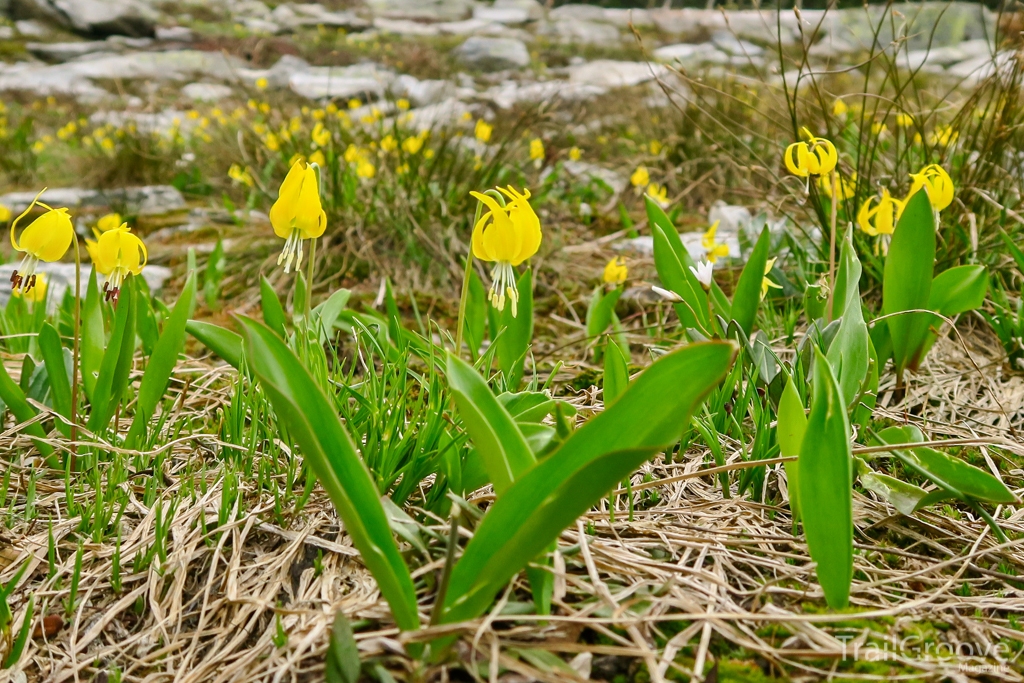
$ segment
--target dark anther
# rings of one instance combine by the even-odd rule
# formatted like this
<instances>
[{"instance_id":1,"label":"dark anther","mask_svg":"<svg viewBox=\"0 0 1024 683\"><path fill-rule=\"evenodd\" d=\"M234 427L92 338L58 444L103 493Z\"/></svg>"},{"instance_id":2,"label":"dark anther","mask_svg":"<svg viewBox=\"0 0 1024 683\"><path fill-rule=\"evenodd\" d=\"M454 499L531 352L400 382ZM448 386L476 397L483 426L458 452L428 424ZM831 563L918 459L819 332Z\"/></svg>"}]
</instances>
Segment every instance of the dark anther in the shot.
<instances>
[{"instance_id":1,"label":"dark anther","mask_svg":"<svg viewBox=\"0 0 1024 683\"><path fill-rule=\"evenodd\" d=\"M11 278L12 288L17 290L21 285L23 279L15 269L12 274Z\"/></svg>"}]
</instances>

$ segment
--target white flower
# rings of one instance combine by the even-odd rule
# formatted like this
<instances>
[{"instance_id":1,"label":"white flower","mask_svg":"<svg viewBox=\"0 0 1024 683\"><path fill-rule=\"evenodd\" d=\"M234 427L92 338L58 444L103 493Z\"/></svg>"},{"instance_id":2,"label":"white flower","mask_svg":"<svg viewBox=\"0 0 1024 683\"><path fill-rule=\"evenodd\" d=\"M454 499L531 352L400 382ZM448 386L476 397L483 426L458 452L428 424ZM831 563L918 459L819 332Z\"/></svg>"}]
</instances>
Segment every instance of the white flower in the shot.
<instances>
[{"instance_id":1,"label":"white flower","mask_svg":"<svg viewBox=\"0 0 1024 683\"><path fill-rule=\"evenodd\" d=\"M652 286L652 291L653 291L665 300L676 303L682 301L682 298L674 292L656 286Z\"/></svg>"},{"instance_id":2,"label":"white flower","mask_svg":"<svg viewBox=\"0 0 1024 683\"><path fill-rule=\"evenodd\" d=\"M691 265L690 270L705 289L709 289L713 281L713 263L709 261L702 261L695 267Z\"/></svg>"}]
</instances>

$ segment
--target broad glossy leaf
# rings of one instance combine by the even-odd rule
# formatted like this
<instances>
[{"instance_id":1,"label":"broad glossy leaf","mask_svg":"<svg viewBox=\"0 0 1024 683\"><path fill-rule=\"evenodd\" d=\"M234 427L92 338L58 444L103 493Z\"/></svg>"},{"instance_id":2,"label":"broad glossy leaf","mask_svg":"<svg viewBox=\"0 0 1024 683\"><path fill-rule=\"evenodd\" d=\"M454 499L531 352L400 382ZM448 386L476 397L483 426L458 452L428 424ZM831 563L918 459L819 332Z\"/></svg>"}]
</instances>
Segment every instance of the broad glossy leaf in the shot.
<instances>
[{"instance_id":1,"label":"broad glossy leaf","mask_svg":"<svg viewBox=\"0 0 1024 683\"><path fill-rule=\"evenodd\" d=\"M10 410L19 423L29 421L38 414L35 408L27 402L25 395L19 385L13 381L6 369L4 363L0 360L0 398ZM59 465L58 460L53 456L54 450L51 446L42 441L36 441L37 448L52 468ZM33 423L25 429L26 433L40 439L45 439L46 435L40 423Z\"/></svg>"},{"instance_id":2,"label":"broad glossy leaf","mask_svg":"<svg viewBox=\"0 0 1024 683\"><path fill-rule=\"evenodd\" d=\"M137 441L145 432L147 423L152 417L159 402L163 399L179 357L184 347L187 324L195 306L196 296L196 277L193 271L187 279L182 291L160 336L144 372L139 388L135 417L126 440L127 448L134 448Z\"/></svg>"},{"instance_id":3,"label":"broad glossy leaf","mask_svg":"<svg viewBox=\"0 0 1024 683\"><path fill-rule=\"evenodd\" d=\"M919 509L928 492L921 488L890 476L874 472L869 472L860 475L858 479L864 488L875 493L895 507L901 514L909 516Z\"/></svg>"},{"instance_id":4,"label":"broad glossy leaf","mask_svg":"<svg viewBox=\"0 0 1024 683\"><path fill-rule=\"evenodd\" d=\"M733 297L731 309L731 319L737 323L748 337L752 332L761 300L762 283L764 278L770 244L770 235L767 225L762 231L739 278Z\"/></svg>"},{"instance_id":5,"label":"broad glossy leaf","mask_svg":"<svg viewBox=\"0 0 1024 683\"><path fill-rule=\"evenodd\" d=\"M595 290L586 317L587 337L593 340L604 333L611 324L615 311L615 307L624 290L620 287L605 294L604 287L598 286Z\"/></svg>"},{"instance_id":6,"label":"broad glossy leaf","mask_svg":"<svg viewBox=\"0 0 1024 683\"><path fill-rule=\"evenodd\" d=\"M843 311L838 332L828 348L827 357L838 380L841 392L846 405L851 406L859 394L869 369L869 333L863 317L860 298L859 283L861 271L860 263L856 256L850 231L842 243L840 272L844 274L841 280L843 287L839 288L837 279L836 303L842 298L841 310Z\"/></svg>"},{"instance_id":7,"label":"broad glossy leaf","mask_svg":"<svg viewBox=\"0 0 1024 683\"><path fill-rule=\"evenodd\" d=\"M660 358L634 381L616 403L583 425L556 451L519 478L490 509L453 570L441 622L450 623L475 618L488 608L498 590L555 541L561 532L645 460L678 441L693 411L726 373L735 355L735 345L725 342L708 342L690 345Z\"/></svg>"},{"instance_id":8,"label":"broad glossy leaf","mask_svg":"<svg viewBox=\"0 0 1024 683\"><path fill-rule=\"evenodd\" d=\"M645 208L650 225L659 227L664 233L667 239L668 243L680 264L685 271L696 264L683 244L681 239L672 222L659 204L648 196L644 194Z\"/></svg>"},{"instance_id":9,"label":"broad glossy leaf","mask_svg":"<svg viewBox=\"0 0 1024 683\"><path fill-rule=\"evenodd\" d=\"M86 294L81 313L80 365L83 388L88 399L92 400L95 387L106 343L103 314L101 304L101 296L97 281L97 274L94 267L90 272L90 276Z\"/></svg>"},{"instance_id":10,"label":"broad glossy leaf","mask_svg":"<svg viewBox=\"0 0 1024 683\"><path fill-rule=\"evenodd\" d=\"M325 342L334 329L335 325L346 306L351 296L351 291L346 289L339 289L331 294L326 300L314 308L312 313L314 322L322 336L320 341Z\"/></svg>"},{"instance_id":11,"label":"broad glossy leaf","mask_svg":"<svg viewBox=\"0 0 1024 683\"><path fill-rule=\"evenodd\" d=\"M265 276L261 275L260 280L260 285L261 305L264 321L268 326L284 339L287 336L286 331L286 316L279 297L270 282Z\"/></svg>"},{"instance_id":12,"label":"broad glossy leaf","mask_svg":"<svg viewBox=\"0 0 1024 683\"><path fill-rule=\"evenodd\" d=\"M893 234L884 268L883 287L883 313L893 316L886 319L892 339L893 356L897 374L901 375L906 368L915 368L920 359L919 355L934 317L927 313L905 313L901 312L928 308L932 285L936 243L933 211L926 192L919 191L909 199Z\"/></svg>"},{"instance_id":13,"label":"broad glossy leaf","mask_svg":"<svg viewBox=\"0 0 1024 683\"><path fill-rule=\"evenodd\" d=\"M214 324L196 320L189 320L185 327L187 331L211 351L236 369L240 369L242 354L242 339L239 335L232 331Z\"/></svg>"},{"instance_id":14,"label":"broad glossy leaf","mask_svg":"<svg viewBox=\"0 0 1024 683\"><path fill-rule=\"evenodd\" d=\"M122 286L116 307L111 335L103 356L91 406L91 412L87 425L90 431L97 433L106 428L114 414L127 386L133 360L135 344L136 275L126 279Z\"/></svg>"},{"instance_id":15,"label":"broad glossy leaf","mask_svg":"<svg viewBox=\"0 0 1024 683\"><path fill-rule=\"evenodd\" d=\"M66 418L71 418L71 387L65 362L65 355L63 346L57 330L48 323L44 323L39 333L38 340L39 347L47 370L54 410ZM68 428L58 421L58 427L64 433Z\"/></svg>"},{"instance_id":16,"label":"broad glossy leaf","mask_svg":"<svg viewBox=\"0 0 1024 683\"><path fill-rule=\"evenodd\" d=\"M496 494L500 497L516 479L533 466L536 460L530 447L516 423L494 395L486 383L473 367L449 353L447 360L447 370L448 382L464 425L477 449Z\"/></svg>"},{"instance_id":17,"label":"broad glossy leaf","mask_svg":"<svg viewBox=\"0 0 1024 683\"><path fill-rule=\"evenodd\" d=\"M354 442L342 424L330 400L294 354L270 328L252 319L238 317L245 341L246 356L252 369L271 401L278 416L298 442L305 460L326 490L354 544L390 606L396 622L402 630L418 629L419 621L415 593L410 574L399 552L388 519L372 477L356 450Z\"/></svg>"},{"instance_id":18,"label":"broad glossy leaf","mask_svg":"<svg viewBox=\"0 0 1024 683\"><path fill-rule=\"evenodd\" d=\"M534 327L532 271L528 268L518 279L519 302L517 317L512 316L511 306L507 301L505 307L498 317L500 334L496 341L498 363L506 379L507 385L511 388L517 387L523 378L525 362L532 341Z\"/></svg>"},{"instance_id":19,"label":"broad glossy leaf","mask_svg":"<svg viewBox=\"0 0 1024 683\"><path fill-rule=\"evenodd\" d=\"M608 340L605 345L603 388L603 400L606 408L612 405L625 391L629 382L628 366L620 348L614 341Z\"/></svg>"},{"instance_id":20,"label":"broad glossy leaf","mask_svg":"<svg viewBox=\"0 0 1024 683\"><path fill-rule=\"evenodd\" d=\"M805 533L811 556L817 564L816 572L828 604L835 610L847 606L852 576L853 535L850 427L848 422L846 405L827 359L815 348L811 407L799 457L799 499Z\"/></svg>"},{"instance_id":21,"label":"broad glossy leaf","mask_svg":"<svg viewBox=\"0 0 1024 683\"><path fill-rule=\"evenodd\" d=\"M929 447L922 446L892 451L900 460L939 486L959 495L997 504L1015 503L1019 500L1001 481L988 472L965 462L958 458ZM921 433L914 427L895 427L880 431L877 436L885 444L915 443L923 440Z\"/></svg>"},{"instance_id":22,"label":"broad glossy leaf","mask_svg":"<svg viewBox=\"0 0 1024 683\"><path fill-rule=\"evenodd\" d=\"M684 327L688 329L698 327L706 332L709 326L707 305L707 296L693 274L679 258L668 235L672 234L678 239L678 234L672 226L667 232L658 224L652 224L651 229L653 238L655 266L660 280L665 287L679 296L684 301L673 305Z\"/></svg>"},{"instance_id":23,"label":"broad glossy leaf","mask_svg":"<svg viewBox=\"0 0 1024 683\"><path fill-rule=\"evenodd\" d=\"M984 302L989 283L986 268L981 265L966 265L950 268L935 277L932 284L929 302L929 308L949 317L980 308Z\"/></svg>"},{"instance_id":24,"label":"broad glossy leaf","mask_svg":"<svg viewBox=\"0 0 1024 683\"><path fill-rule=\"evenodd\" d=\"M779 401L777 417L777 439L780 449L780 455L784 457L799 457L807 425L807 417L804 410L803 402L793 380L791 375L787 381ZM799 461L789 461L784 463L787 477L791 508L795 518L799 518Z\"/></svg>"}]
</instances>

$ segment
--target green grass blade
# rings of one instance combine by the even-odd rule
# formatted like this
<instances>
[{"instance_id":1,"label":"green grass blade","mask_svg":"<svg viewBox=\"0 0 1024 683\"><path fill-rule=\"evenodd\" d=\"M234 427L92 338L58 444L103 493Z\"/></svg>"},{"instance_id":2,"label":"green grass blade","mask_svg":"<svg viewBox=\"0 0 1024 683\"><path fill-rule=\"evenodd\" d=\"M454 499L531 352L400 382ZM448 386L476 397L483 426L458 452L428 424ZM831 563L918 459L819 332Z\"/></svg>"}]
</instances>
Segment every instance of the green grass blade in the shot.
<instances>
[{"instance_id":1,"label":"green grass blade","mask_svg":"<svg viewBox=\"0 0 1024 683\"><path fill-rule=\"evenodd\" d=\"M86 295L81 312L82 317L80 357L80 365L83 388L88 399L92 401L100 366L102 362L106 341L100 291L97 282L96 269L91 269Z\"/></svg>"},{"instance_id":2,"label":"green grass blade","mask_svg":"<svg viewBox=\"0 0 1024 683\"><path fill-rule=\"evenodd\" d=\"M802 400L791 375L780 397L777 416L777 439L782 457L799 456L807 426L807 418ZM783 463L786 471L790 501L790 505L795 521L799 519L799 464L796 460Z\"/></svg>"},{"instance_id":3,"label":"green grass blade","mask_svg":"<svg viewBox=\"0 0 1024 683\"><path fill-rule=\"evenodd\" d=\"M761 301L761 293L770 244L770 234L767 225L762 231L738 280L731 305L731 319L736 322L748 337L753 330L757 312Z\"/></svg>"},{"instance_id":4,"label":"green grass blade","mask_svg":"<svg viewBox=\"0 0 1024 683\"><path fill-rule=\"evenodd\" d=\"M212 352L236 369L240 369L242 356L242 337L236 333L214 324L190 319L186 325L186 330Z\"/></svg>"},{"instance_id":5,"label":"green grass blade","mask_svg":"<svg viewBox=\"0 0 1024 683\"><path fill-rule=\"evenodd\" d=\"M3 661L3 668L7 669L13 667L20 659L28 640L31 630L34 608L34 596L30 596L26 609L26 613L19 631Z\"/></svg>"},{"instance_id":6,"label":"green grass blade","mask_svg":"<svg viewBox=\"0 0 1024 683\"><path fill-rule=\"evenodd\" d=\"M850 428L847 417L846 404L827 360L816 347L813 375L811 408L799 456L799 501L810 554L817 564L816 572L828 604L834 609L842 609L847 605L852 577L853 532Z\"/></svg>"},{"instance_id":7,"label":"green grass blade","mask_svg":"<svg viewBox=\"0 0 1024 683\"><path fill-rule=\"evenodd\" d=\"M412 579L399 551L378 492L369 471L357 452L354 442L341 422L331 402L309 372L275 332L263 324L249 318L237 317L243 332L247 359L271 401L277 414L301 447L305 460L326 490L353 542L389 604L396 622L402 630L419 628L419 617Z\"/></svg>"},{"instance_id":8,"label":"green grass blade","mask_svg":"<svg viewBox=\"0 0 1024 683\"><path fill-rule=\"evenodd\" d=\"M122 286L115 313L112 333L104 354L91 404L91 413L87 426L89 430L95 433L100 431L108 425L127 386L135 347L135 294L134 277L129 277Z\"/></svg>"},{"instance_id":9,"label":"green grass blade","mask_svg":"<svg viewBox=\"0 0 1024 683\"><path fill-rule=\"evenodd\" d=\"M735 355L735 345L723 341L693 344L662 357L638 377L615 405L597 415L578 430L557 451L540 462L512 485L488 512L453 571L441 621L447 624L477 617L489 607L498 590L557 539L561 532L646 459L677 442L695 407L725 375Z\"/></svg>"},{"instance_id":10,"label":"green grass blade","mask_svg":"<svg viewBox=\"0 0 1024 683\"><path fill-rule=\"evenodd\" d=\"M679 255L673 247L671 234L678 240L678 234L671 225L667 231L658 224L651 224L655 265L659 278L664 286L684 300L674 306L684 328L699 328L706 331L709 329L707 296L686 264L680 260Z\"/></svg>"},{"instance_id":11,"label":"green grass blade","mask_svg":"<svg viewBox=\"0 0 1024 683\"><path fill-rule=\"evenodd\" d=\"M140 384L135 417L126 439L126 447L134 448L139 438L143 436L147 424L166 391L179 356L184 346L187 324L195 306L196 296L196 277L194 271L189 276L166 324L158 339Z\"/></svg>"},{"instance_id":12,"label":"green grass blade","mask_svg":"<svg viewBox=\"0 0 1024 683\"><path fill-rule=\"evenodd\" d=\"M919 191L909 199L893 234L884 268L883 285L883 313L893 316L887 319L892 341L894 363L899 376L908 367L913 369L919 360L920 350L925 341L933 316L926 313L893 314L911 310L928 308L933 278L933 267L936 250L936 241L933 211L926 192Z\"/></svg>"},{"instance_id":13,"label":"green grass blade","mask_svg":"<svg viewBox=\"0 0 1024 683\"><path fill-rule=\"evenodd\" d=\"M532 467L536 461L531 449L516 423L473 367L449 353L447 360L447 373L449 385L452 390L458 410L465 427L478 451L496 494L500 497L517 478Z\"/></svg>"},{"instance_id":14,"label":"green grass blade","mask_svg":"<svg viewBox=\"0 0 1024 683\"><path fill-rule=\"evenodd\" d=\"M851 406L859 394L869 369L869 333L863 317L859 289L861 267L852 242L852 235L848 232L842 244L839 272L843 275L836 281L844 286L840 289L837 283L834 304L843 303L836 310L843 311L838 331L827 351L827 358L838 380L842 395L847 406ZM833 319L837 318L839 314L834 314Z\"/></svg>"}]
</instances>

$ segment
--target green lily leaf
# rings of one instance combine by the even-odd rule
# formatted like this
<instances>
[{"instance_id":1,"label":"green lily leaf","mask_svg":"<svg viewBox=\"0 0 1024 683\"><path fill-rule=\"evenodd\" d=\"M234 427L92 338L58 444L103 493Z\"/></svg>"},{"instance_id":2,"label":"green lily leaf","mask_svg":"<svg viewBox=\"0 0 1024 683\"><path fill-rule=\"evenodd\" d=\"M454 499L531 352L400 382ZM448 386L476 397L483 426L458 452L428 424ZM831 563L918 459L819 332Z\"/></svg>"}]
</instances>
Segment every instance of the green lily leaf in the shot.
<instances>
[{"instance_id":1,"label":"green lily leaf","mask_svg":"<svg viewBox=\"0 0 1024 683\"><path fill-rule=\"evenodd\" d=\"M926 192L918 191L907 202L893 235L884 267L883 286L883 311L891 334L894 363L900 377L906 368L915 369L920 360L921 351L935 316L927 313L904 313L911 310L928 309L932 287L936 242L933 210Z\"/></svg>"},{"instance_id":2,"label":"green lily leaf","mask_svg":"<svg viewBox=\"0 0 1024 683\"><path fill-rule=\"evenodd\" d=\"M766 225L760 235L741 274L734 293L731 309L731 319L736 322L748 337L752 334L758 308L761 302L761 293L770 244L770 233Z\"/></svg>"}]
</instances>

